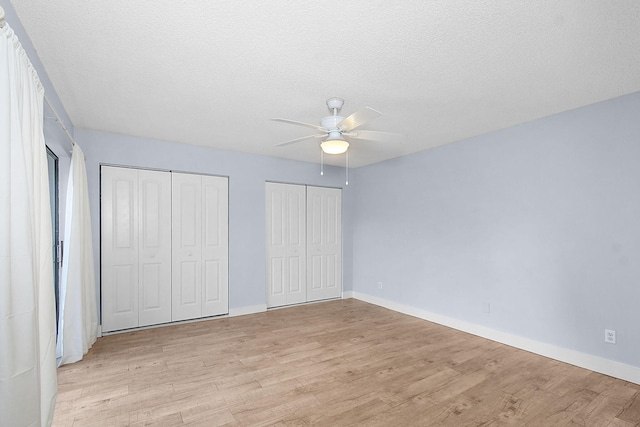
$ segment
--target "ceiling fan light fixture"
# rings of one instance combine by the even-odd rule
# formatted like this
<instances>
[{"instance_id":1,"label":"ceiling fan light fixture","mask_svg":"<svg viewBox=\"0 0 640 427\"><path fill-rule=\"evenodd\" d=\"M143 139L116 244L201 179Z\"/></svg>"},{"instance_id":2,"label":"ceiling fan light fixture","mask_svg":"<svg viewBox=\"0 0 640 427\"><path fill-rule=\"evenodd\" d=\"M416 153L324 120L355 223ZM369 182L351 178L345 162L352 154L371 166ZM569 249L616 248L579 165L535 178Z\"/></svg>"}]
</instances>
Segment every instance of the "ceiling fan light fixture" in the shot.
<instances>
[{"instance_id":1,"label":"ceiling fan light fixture","mask_svg":"<svg viewBox=\"0 0 640 427\"><path fill-rule=\"evenodd\" d=\"M341 154L346 152L349 146L348 142L340 137L330 137L321 143L321 148L325 154Z\"/></svg>"}]
</instances>

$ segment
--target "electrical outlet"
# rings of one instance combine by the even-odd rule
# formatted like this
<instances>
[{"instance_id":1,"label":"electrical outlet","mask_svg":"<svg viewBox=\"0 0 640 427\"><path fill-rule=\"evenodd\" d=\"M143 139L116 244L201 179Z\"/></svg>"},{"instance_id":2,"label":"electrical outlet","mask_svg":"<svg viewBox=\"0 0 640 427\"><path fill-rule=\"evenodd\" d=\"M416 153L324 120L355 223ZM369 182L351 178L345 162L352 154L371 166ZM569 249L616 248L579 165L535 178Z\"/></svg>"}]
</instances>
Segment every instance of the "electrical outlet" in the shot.
<instances>
[{"instance_id":1,"label":"electrical outlet","mask_svg":"<svg viewBox=\"0 0 640 427\"><path fill-rule=\"evenodd\" d=\"M381 282L379 282L377 283L378 289L382 289L383 287L383 283Z\"/></svg>"},{"instance_id":2,"label":"electrical outlet","mask_svg":"<svg viewBox=\"0 0 640 427\"><path fill-rule=\"evenodd\" d=\"M614 330L605 329L605 342L612 344L616 344L616 331Z\"/></svg>"}]
</instances>

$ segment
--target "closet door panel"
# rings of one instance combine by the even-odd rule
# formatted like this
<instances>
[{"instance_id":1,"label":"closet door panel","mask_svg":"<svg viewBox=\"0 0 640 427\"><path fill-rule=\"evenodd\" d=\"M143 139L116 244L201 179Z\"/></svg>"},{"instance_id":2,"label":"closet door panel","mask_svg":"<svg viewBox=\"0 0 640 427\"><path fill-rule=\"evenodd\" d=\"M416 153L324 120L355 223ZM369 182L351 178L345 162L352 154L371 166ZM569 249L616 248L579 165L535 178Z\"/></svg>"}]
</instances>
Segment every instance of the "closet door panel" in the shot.
<instances>
[{"instance_id":1,"label":"closet door panel","mask_svg":"<svg viewBox=\"0 0 640 427\"><path fill-rule=\"evenodd\" d=\"M130 328L138 326L138 284L139 274L138 251L138 214L137 205L138 201L137 170L104 166L101 170L101 219L102 287L102 328L104 332Z\"/></svg>"},{"instance_id":2,"label":"closet door panel","mask_svg":"<svg viewBox=\"0 0 640 427\"><path fill-rule=\"evenodd\" d=\"M285 285L286 277L285 273L286 255L286 194L284 184L268 183L266 185L266 229L267 251L267 307L274 307L282 306L287 304L287 296L285 292Z\"/></svg>"},{"instance_id":3,"label":"closet door panel","mask_svg":"<svg viewBox=\"0 0 640 427\"><path fill-rule=\"evenodd\" d=\"M120 329L137 325L137 312L135 291L137 288L136 278L137 272L134 264L127 265L114 265L111 269L114 278L111 292L112 315L114 319L124 322L117 325L116 329Z\"/></svg>"},{"instance_id":4,"label":"closet door panel","mask_svg":"<svg viewBox=\"0 0 640 427\"><path fill-rule=\"evenodd\" d=\"M202 317L202 219L201 176L188 174L172 173L172 321Z\"/></svg>"},{"instance_id":5,"label":"closet door panel","mask_svg":"<svg viewBox=\"0 0 640 427\"><path fill-rule=\"evenodd\" d=\"M202 299L202 316L210 316L228 313L228 179L223 177L202 176L202 276L203 280Z\"/></svg>"},{"instance_id":6,"label":"closet door panel","mask_svg":"<svg viewBox=\"0 0 640 427\"><path fill-rule=\"evenodd\" d=\"M341 247L341 190L328 188L314 187L309 186L307 190L307 237L308 241L307 252L308 259L307 286L307 300L312 301L340 297L342 288Z\"/></svg>"},{"instance_id":7,"label":"closet door panel","mask_svg":"<svg viewBox=\"0 0 640 427\"><path fill-rule=\"evenodd\" d=\"M322 239L322 195L317 191L311 189L308 193L307 205L308 213L308 224L307 228L308 238L308 264L309 268L307 276L307 280L308 292L310 296L317 296L316 294L321 291L323 280L323 255L321 251Z\"/></svg>"},{"instance_id":8,"label":"closet door panel","mask_svg":"<svg viewBox=\"0 0 640 427\"><path fill-rule=\"evenodd\" d=\"M139 194L139 214L140 220L139 231L139 270L140 274L139 283L139 326L143 326L171 322L171 174L167 172L140 170L138 174Z\"/></svg>"},{"instance_id":9,"label":"closet door panel","mask_svg":"<svg viewBox=\"0 0 640 427\"><path fill-rule=\"evenodd\" d=\"M266 183L267 269L267 307L274 307L304 302L306 301L307 289L305 282L306 278L306 224L305 187L300 185Z\"/></svg>"},{"instance_id":10,"label":"closet door panel","mask_svg":"<svg viewBox=\"0 0 640 427\"><path fill-rule=\"evenodd\" d=\"M179 303L183 310L192 310L198 313L198 316L193 316L199 317L200 310L195 307L200 307L200 270L200 261L195 261L185 260L180 263L180 279L178 284L177 295L179 298Z\"/></svg>"},{"instance_id":11,"label":"closet door panel","mask_svg":"<svg viewBox=\"0 0 640 427\"><path fill-rule=\"evenodd\" d=\"M306 276L306 187L299 185L287 185L286 189L287 201L287 265L288 269L287 286L287 303L290 304L305 302L307 295L305 282Z\"/></svg>"}]
</instances>

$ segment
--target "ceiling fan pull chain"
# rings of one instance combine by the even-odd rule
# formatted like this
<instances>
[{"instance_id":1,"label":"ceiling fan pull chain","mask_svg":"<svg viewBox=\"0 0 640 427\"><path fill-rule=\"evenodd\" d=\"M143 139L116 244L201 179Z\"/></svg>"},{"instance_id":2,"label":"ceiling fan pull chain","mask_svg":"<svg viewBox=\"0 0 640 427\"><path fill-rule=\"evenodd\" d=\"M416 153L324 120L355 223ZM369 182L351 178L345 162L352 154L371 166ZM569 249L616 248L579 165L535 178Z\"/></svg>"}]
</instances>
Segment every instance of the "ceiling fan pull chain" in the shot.
<instances>
[{"instance_id":1,"label":"ceiling fan pull chain","mask_svg":"<svg viewBox=\"0 0 640 427\"><path fill-rule=\"evenodd\" d=\"M320 148L321 160L321 168L320 175L323 176L323 152L322 148Z\"/></svg>"},{"instance_id":2,"label":"ceiling fan pull chain","mask_svg":"<svg viewBox=\"0 0 640 427\"><path fill-rule=\"evenodd\" d=\"M346 186L350 185L349 184L348 177L349 171L349 153L347 150L346 155Z\"/></svg>"}]
</instances>

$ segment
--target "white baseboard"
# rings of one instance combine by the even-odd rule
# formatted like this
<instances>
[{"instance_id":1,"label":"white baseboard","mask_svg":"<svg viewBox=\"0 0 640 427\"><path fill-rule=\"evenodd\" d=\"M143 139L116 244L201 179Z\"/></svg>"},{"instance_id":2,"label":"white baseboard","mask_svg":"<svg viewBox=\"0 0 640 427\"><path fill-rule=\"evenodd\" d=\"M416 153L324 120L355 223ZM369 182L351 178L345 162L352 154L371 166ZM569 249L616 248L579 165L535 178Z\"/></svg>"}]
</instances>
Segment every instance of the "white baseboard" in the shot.
<instances>
[{"instance_id":1,"label":"white baseboard","mask_svg":"<svg viewBox=\"0 0 640 427\"><path fill-rule=\"evenodd\" d=\"M228 316L231 317L239 316L264 312L267 310L266 304L260 304L258 305L241 307L239 308L230 308Z\"/></svg>"},{"instance_id":2,"label":"white baseboard","mask_svg":"<svg viewBox=\"0 0 640 427\"><path fill-rule=\"evenodd\" d=\"M342 293L342 299L345 299L354 298L354 291L346 291Z\"/></svg>"},{"instance_id":3,"label":"white baseboard","mask_svg":"<svg viewBox=\"0 0 640 427\"><path fill-rule=\"evenodd\" d=\"M640 368L600 357L587 354L507 333L453 318L434 313L358 292L351 292L353 298L383 307L398 312L419 318L511 346L570 364L634 383L640 384Z\"/></svg>"}]
</instances>

